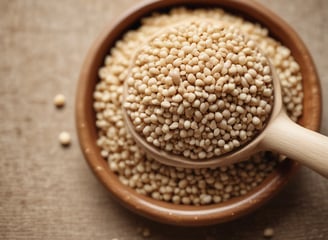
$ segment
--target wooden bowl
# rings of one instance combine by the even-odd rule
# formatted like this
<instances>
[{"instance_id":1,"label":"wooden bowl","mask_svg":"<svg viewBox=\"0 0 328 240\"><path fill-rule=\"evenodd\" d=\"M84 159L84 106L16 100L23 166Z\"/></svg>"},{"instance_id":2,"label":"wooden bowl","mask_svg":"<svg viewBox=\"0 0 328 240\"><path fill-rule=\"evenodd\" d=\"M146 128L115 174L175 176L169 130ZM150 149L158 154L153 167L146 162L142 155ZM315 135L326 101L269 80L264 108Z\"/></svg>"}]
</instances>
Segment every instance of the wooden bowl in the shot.
<instances>
[{"instance_id":1,"label":"wooden bowl","mask_svg":"<svg viewBox=\"0 0 328 240\"><path fill-rule=\"evenodd\" d=\"M234 13L240 14L246 18L260 23L269 29L271 36L280 41L291 50L292 54L300 65L303 78L304 94L304 113L299 123L305 127L314 130L319 130L321 115L321 96L318 76L310 54L302 41L290 26L279 17L263 6L253 1L235 0L157 0L142 3L129 10L114 22L108 25L92 46L86 57L80 76L77 88L76 107L76 123L80 144L84 155L90 167L98 178L119 202L134 212L160 222L176 225L191 226L197 226L206 225L229 221L242 216L258 208L272 197L284 186L299 167L297 163L291 160L285 161L257 187L242 197L237 197L222 203L205 206L188 206L172 204L150 198L137 193L132 189L123 185L109 168L106 161L101 157L99 149L96 144L97 130L95 123L95 113L93 109L93 92L98 81L98 69L103 65L105 57L118 39L128 30L136 25L141 18L155 11L166 11L175 6L206 7L219 7Z\"/></svg>"}]
</instances>

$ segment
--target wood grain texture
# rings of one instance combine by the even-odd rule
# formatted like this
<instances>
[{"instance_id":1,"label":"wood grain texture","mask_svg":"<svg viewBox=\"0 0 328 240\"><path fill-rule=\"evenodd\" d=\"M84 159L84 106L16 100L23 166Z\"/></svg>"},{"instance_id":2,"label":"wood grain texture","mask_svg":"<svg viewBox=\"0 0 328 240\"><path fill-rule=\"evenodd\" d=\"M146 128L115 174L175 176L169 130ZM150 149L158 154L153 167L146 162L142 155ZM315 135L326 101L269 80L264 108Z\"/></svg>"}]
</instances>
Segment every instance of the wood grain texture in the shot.
<instances>
[{"instance_id":1,"label":"wood grain texture","mask_svg":"<svg viewBox=\"0 0 328 240\"><path fill-rule=\"evenodd\" d=\"M307 169L303 169L277 197L268 204L253 214L233 222L210 227L196 228L185 228L168 226L152 222L129 212L113 201L106 190L98 182L87 167L77 143L74 123L73 104L77 80L82 62L88 48L101 29L127 7L136 2L135 0L55 1L31 0L1 0L0 8L0 141L0 239L110 239L114 238L130 240L144 239L137 230L140 227L148 227L152 233L150 239L160 240L169 239L261 239L264 228L268 226L275 228L275 239L303 240L308 239L318 240L328 239L328 181ZM324 27L328 19L328 2L324 0L305 1L260 0L266 5L290 23L301 36L312 54L321 78L324 103L322 133L328 135L328 48L328 33ZM71 147L63 150L58 143L57 137L61 130L67 130L72 134L73 140ZM53 96L60 92L66 96L68 102L64 109L56 110L52 103Z\"/></svg>"}]
</instances>

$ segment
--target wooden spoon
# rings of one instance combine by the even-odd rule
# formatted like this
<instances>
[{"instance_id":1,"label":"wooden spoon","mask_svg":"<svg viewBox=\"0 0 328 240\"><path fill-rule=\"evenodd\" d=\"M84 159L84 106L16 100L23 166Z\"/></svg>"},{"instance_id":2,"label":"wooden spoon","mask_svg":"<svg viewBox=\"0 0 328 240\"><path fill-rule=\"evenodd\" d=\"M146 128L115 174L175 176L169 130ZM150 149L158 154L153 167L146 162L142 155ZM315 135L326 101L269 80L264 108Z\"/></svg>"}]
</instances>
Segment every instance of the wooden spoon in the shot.
<instances>
[{"instance_id":1,"label":"wooden spoon","mask_svg":"<svg viewBox=\"0 0 328 240\"><path fill-rule=\"evenodd\" d=\"M304 128L293 122L288 116L284 108L282 101L282 93L279 79L274 68L268 59L272 73L274 96L273 110L264 129L250 141L237 149L232 151L210 159L203 159L193 160L183 156L170 153L160 149L149 143L141 136L137 133L133 124L124 107L123 108L123 114L128 130L134 138L137 144L141 146L145 151L149 155L161 163L178 167L192 168L215 167L227 165L246 160L256 152L269 150L275 152L285 155L303 164L325 176L328 177L328 137L319 134L313 131ZM128 84L125 80L123 98L124 102L128 94ZM138 53L137 51L131 66L130 70L134 67L134 63ZM161 33L164 33L173 27L164 28ZM150 41L158 35L158 33L147 40ZM191 19L186 22L190 24ZM181 22L176 24L181 25Z\"/></svg>"},{"instance_id":2,"label":"wooden spoon","mask_svg":"<svg viewBox=\"0 0 328 240\"><path fill-rule=\"evenodd\" d=\"M217 167L231 164L245 160L250 156L260 151L270 151L277 152L297 161L302 164L310 168L328 178L328 137L302 127L291 120L288 116L282 104L282 96L280 82L273 69L274 103L272 112L266 127L253 139L248 143L236 150L211 159L201 160L193 160L180 155L175 155L160 149L147 142L144 138L137 133L125 109L122 109L127 129L134 138L137 144L142 147L147 154L156 160L164 164L178 167L191 168ZM125 84L124 95L127 95L127 84Z\"/></svg>"}]
</instances>

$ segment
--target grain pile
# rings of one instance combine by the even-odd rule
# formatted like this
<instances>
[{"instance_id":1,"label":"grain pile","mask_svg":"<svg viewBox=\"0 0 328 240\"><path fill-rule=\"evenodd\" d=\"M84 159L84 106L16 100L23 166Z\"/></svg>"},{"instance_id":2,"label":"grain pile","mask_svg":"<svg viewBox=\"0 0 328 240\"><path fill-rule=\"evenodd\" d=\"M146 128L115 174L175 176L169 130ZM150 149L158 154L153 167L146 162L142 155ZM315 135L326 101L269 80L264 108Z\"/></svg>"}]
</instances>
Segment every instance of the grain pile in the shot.
<instances>
[{"instance_id":1,"label":"grain pile","mask_svg":"<svg viewBox=\"0 0 328 240\"><path fill-rule=\"evenodd\" d=\"M208 22L195 20L170 27L147 42L138 53L132 64L131 75L127 81L127 92L124 106L137 132L149 143L161 149L174 154L197 160L215 157L233 150L251 140L266 124L271 112L273 99L273 86L270 65L266 57L258 51L254 40L248 40L240 34L236 28Z\"/></svg>"},{"instance_id":2,"label":"grain pile","mask_svg":"<svg viewBox=\"0 0 328 240\"><path fill-rule=\"evenodd\" d=\"M96 124L99 130L99 137L97 143L101 149L101 154L108 162L110 169L116 173L122 183L134 189L139 193L151 196L152 198L177 204L196 205L202 205L222 202L237 196L243 195L261 183L274 169L277 164L277 158L272 153L260 153L243 162L229 166L212 169L188 169L169 167L161 164L145 156L141 149L136 146L134 141L125 128L122 112L123 84L127 77L129 65L138 47L143 45L149 36L169 25L188 20L189 18L216 21L220 21L237 29L255 43L259 48L271 61L276 70L282 85L283 101L291 118L295 121L302 113L302 102L303 98L300 69L288 49L275 40L268 36L268 30L256 24L248 22L236 16L227 13L220 9L202 9L190 10L182 8L177 8L168 13L155 14L142 20L141 26L137 29L129 31L115 45L106 59L104 65L99 71L100 82L98 83L94 93L94 108L97 113Z\"/></svg>"}]
</instances>

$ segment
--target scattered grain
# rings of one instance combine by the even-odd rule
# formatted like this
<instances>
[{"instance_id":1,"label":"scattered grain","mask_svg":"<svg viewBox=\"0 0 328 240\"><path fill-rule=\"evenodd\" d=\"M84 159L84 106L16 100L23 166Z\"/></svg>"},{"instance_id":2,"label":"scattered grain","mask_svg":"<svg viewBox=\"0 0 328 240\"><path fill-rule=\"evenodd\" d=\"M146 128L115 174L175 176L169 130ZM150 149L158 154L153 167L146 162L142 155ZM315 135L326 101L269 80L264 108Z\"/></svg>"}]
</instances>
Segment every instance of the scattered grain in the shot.
<instances>
[{"instance_id":1,"label":"scattered grain","mask_svg":"<svg viewBox=\"0 0 328 240\"><path fill-rule=\"evenodd\" d=\"M54 98L54 105L58 108L62 108L65 104L66 100L64 95L62 94L57 94Z\"/></svg>"},{"instance_id":2,"label":"scattered grain","mask_svg":"<svg viewBox=\"0 0 328 240\"><path fill-rule=\"evenodd\" d=\"M272 238L274 235L274 229L272 228L266 228L265 230L264 228L263 236L266 238Z\"/></svg>"},{"instance_id":3,"label":"scattered grain","mask_svg":"<svg viewBox=\"0 0 328 240\"><path fill-rule=\"evenodd\" d=\"M64 131L60 133L58 139L59 137L59 141L61 145L66 146L70 145L71 143L71 138L69 133L65 131Z\"/></svg>"}]
</instances>

